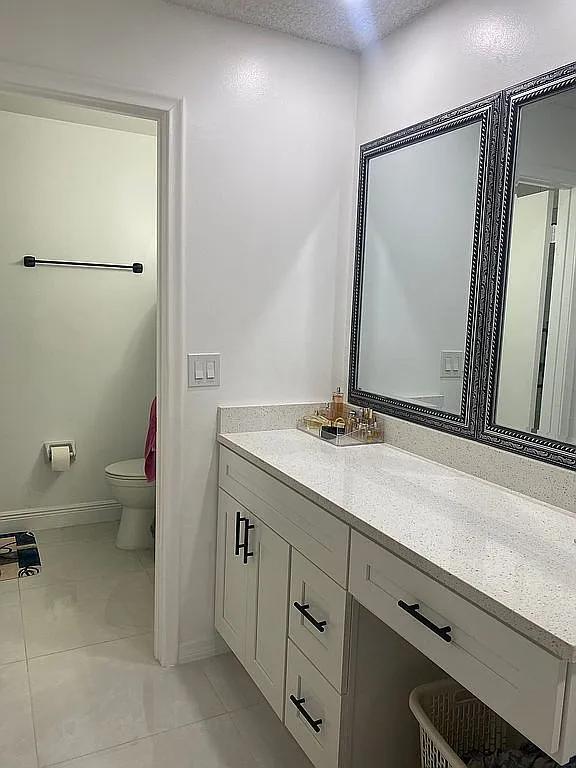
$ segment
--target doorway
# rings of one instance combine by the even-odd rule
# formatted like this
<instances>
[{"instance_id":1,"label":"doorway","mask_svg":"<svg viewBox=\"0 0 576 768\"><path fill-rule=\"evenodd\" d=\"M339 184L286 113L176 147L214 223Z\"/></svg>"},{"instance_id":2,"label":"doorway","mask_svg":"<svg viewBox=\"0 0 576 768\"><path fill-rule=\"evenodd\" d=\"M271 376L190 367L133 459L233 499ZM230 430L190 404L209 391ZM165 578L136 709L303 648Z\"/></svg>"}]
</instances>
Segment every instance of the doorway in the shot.
<instances>
[{"instance_id":1,"label":"doorway","mask_svg":"<svg viewBox=\"0 0 576 768\"><path fill-rule=\"evenodd\" d=\"M180 438L178 410L181 406L182 385L179 374L183 358L181 346L182 324L182 302L179 289L182 264L181 239L181 186L180 173L182 150L182 102L171 98L119 90L115 88L27 69L1 64L0 69L0 91L22 107L23 102L38 99L48 111L62 111L70 116L75 109L83 110L104 128L114 121L125 122L125 127L131 120L152 123L156 134L157 198L158 312L155 332L158 362L156 388L159 398L157 479L156 486L156 555L155 584L154 655L163 667L178 663L178 581L179 535L177 498L179 493L180 477L179 448ZM30 375L40 377L42 372L32 368ZM80 462L82 457L78 443L76 459ZM21 260L24 254L20 254L18 268L24 272ZM37 275L41 268L37 267L28 276ZM49 318L43 315L42 322L49 326ZM118 275L118 277L135 277L139 275ZM49 538L49 534L43 534L39 538ZM97 511L91 508L88 517ZM48 120L55 115L45 114Z\"/></svg>"}]
</instances>

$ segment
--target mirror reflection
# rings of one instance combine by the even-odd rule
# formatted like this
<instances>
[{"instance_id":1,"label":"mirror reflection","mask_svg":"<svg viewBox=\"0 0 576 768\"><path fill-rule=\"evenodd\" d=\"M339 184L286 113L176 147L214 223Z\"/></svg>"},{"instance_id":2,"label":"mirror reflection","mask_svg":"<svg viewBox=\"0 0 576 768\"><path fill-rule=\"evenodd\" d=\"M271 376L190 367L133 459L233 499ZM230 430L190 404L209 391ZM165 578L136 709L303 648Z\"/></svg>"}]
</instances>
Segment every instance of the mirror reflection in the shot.
<instances>
[{"instance_id":1,"label":"mirror reflection","mask_svg":"<svg viewBox=\"0 0 576 768\"><path fill-rule=\"evenodd\" d=\"M576 443L576 402L575 379L576 325L576 150L574 144L576 133L576 92L568 91L520 107L512 211L496 405L496 424L570 443Z\"/></svg>"},{"instance_id":2,"label":"mirror reflection","mask_svg":"<svg viewBox=\"0 0 576 768\"><path fill-rule=\"evenodd\" d=\"M364 391L456 414L462 410L462 392L480 153L481 123L478 121L374 157L369 161L365 212L364 259L357 386Z\"/></svg>"}]
</instances>

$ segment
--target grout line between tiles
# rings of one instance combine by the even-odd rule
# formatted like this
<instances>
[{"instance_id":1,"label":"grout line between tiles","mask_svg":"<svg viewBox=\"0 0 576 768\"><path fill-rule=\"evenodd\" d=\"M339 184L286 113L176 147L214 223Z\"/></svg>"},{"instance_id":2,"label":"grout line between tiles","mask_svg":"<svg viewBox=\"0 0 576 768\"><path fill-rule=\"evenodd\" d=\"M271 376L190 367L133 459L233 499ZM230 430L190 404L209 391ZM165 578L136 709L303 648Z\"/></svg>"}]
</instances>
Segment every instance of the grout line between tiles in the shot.
<instances>
[{"instance_id":1,"label":"grout line between tiles","mask_svg":"<svg viewBox=\"0 0 576 768\"><path fill-rule=\"evenodd\" d=\"M28 657L30 661L35 661L44 658L80 650L87 648L125 640L134 639L138 637L142 637L148 635L153 634L152 628L145 631L101 641L91 642L82 645L32 656Z\"/></svg>"},{"instance_id":2,"label":"grout line between tiles","mask_svg":"<svg viewBox=\"0 0 576 768\"><path fill-rule=\"evenodd\" d=\"M230 719L234 728L238 734L240 740L245 746L245 747L252 759L254 766L262 766L261 762L251 747L248 740L244 735L237 724L234 718L230 714ZM251 707L245 707L240 710L235 710L235 713L246 709L247 711Z\"/></svg>"},{"instance_id":3,"label":"grout line between tiles","mask_svg":"<svg viewBox=\"0 0 576 768\"><path fill-rule=\"evenodd\" d=\"M22 627L22 631L24 646L26 673L30 704L30 713L34 742L34 747L36 758L36 762L37 766L40 766L40 762L38 748L38 742L36 728L36 723L34 713L34 704L32 692L32 688L27 644L22 603L22 599L20 587L20 580L18 580L19 603Z\"/></svg>"},{"instance_id":4,"label":"grout line between tiles","mask_svg":"<svg viewBox=\"0 0 576 768\"><path fill-rule=\"evenodd\" d=\"M60 766L65 766L73 761L121 748L131 744L154 738L154 737L202 724L217 719L228 719L235 727L238 730L230 714L227 712L220 714L211 716L170 728L165 729L143 736L96 750L92 752L81 754L56 763L50 763L39 767L42 768L57 768ZM255 763L259 762L255 758ZM251 755L253 753L249 750Z\"/></svg>"},{"instance_id":5,"label":"grout line between tiles","mask_svg":"<svg viewBox=\"0 0 576 768\"><path fill-rule=\"evenodd\" d=\"M65 586L81 582L96 580L116 578L122 578L129 574L146 572L146 569L137 558L137 567L132 569L127 569L109 572L105 574L95 574L85 577L70 579L64 579L48 583L40 583L35 586L31 586L21 591L24 593L43 588L61 586ZM34 576L28 578L33 579Z\"/></svg>"}]
</instances>

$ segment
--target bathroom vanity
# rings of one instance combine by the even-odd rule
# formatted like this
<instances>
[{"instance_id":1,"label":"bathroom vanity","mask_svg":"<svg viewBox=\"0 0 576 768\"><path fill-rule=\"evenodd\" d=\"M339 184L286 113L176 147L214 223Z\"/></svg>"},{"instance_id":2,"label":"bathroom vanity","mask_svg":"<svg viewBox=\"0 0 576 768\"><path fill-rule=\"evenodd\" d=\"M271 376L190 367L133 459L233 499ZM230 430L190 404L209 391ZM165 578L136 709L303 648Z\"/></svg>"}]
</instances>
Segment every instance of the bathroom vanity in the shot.
<instances>
[{"instance_id":1,"label":"bathroom vanity","mask_svg":"<svg viewBox=\"0 0 576 768\"><path fill-rule=\"evenodd\" d=\"M220 435L216 626L316 768L408 768L417 764L416 731L405 704L411 687L447 673L558 762L566 763L576 752L576 516L383 444L340 449L290 429ZM361 145L347 400L354 405L572 470L576 470L576 163L572 139L576 125L576 63Z\"/></svg>"},{"instance_id":2,"label":"bathroom vanity","mask_svg":"<svg viewBox=\"0 0 576 768\"><path fill-rule=\"evenodd\" d=\"M216 627L316 768L381 765L384 748L388 765L414 765L417 758L406 698L410 687L448 673L562 765L576 752L576 584L576 518L561 510L383 444L339 449L292 429L220 435ZM361 639L360 614L385 632L376 644ZM394 733L387 727L386 718L394 720Z\"/></svg>"}]
</instances>

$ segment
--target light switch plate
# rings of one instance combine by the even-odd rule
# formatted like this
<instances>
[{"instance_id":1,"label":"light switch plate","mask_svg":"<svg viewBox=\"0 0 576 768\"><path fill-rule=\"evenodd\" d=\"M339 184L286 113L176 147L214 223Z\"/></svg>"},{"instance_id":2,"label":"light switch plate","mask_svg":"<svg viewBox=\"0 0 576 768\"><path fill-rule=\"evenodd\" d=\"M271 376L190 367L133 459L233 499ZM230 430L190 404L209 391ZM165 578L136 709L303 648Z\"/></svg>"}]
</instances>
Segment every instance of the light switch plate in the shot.
<instances>
[{"instance_id":1,"label":"light switch plate","mask_svg":"<svg viewBox=\"0 0 576 768\"><path fill-rule=\"evenodd\" d=\"M211 354L187 354L188 388L195 388L216 387L220 386L220 381L221 377L220 372L220 353L213 353Z\"/></svg>"},{"instance_id":2,"label":"light switch plate","mask_svg":"<svg viewBox=\"0 0 576 768\"><path fill-rule=\"evenodd\" d=\"M441 350L440 373L440 378L463 378L463 367L464 353L460 350Z\"/></svg>"}]
</instances>

